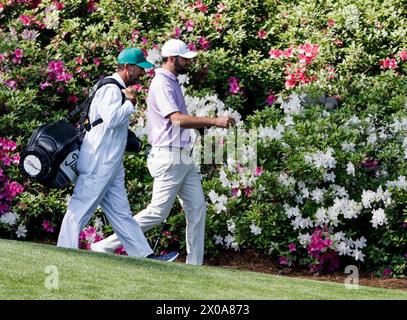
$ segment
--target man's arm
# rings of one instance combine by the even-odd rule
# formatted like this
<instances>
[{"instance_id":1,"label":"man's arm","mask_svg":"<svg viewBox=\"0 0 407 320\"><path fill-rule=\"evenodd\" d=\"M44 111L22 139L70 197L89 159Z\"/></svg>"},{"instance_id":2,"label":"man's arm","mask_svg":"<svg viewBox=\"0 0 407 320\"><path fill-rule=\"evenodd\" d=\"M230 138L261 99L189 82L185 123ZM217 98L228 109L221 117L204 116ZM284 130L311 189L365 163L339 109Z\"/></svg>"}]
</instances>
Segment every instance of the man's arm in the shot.
<instances>
[{"instance_id":1,"label":"man's arm","mask_svg":"<svg viewBox=\"0 0 407 320\"><path fill-rule=\"evenodd\" d=\"M229 116L227 117L221 117L217 118L213 117L201 117L186 115L179 112L172 112L168 117L174 125L178 125L183 128L191 129L195 129L209 127L214 126L222 128L229 128L229 126L234 124L235 122L234 118Z\"/></svg>"}]
</instances>

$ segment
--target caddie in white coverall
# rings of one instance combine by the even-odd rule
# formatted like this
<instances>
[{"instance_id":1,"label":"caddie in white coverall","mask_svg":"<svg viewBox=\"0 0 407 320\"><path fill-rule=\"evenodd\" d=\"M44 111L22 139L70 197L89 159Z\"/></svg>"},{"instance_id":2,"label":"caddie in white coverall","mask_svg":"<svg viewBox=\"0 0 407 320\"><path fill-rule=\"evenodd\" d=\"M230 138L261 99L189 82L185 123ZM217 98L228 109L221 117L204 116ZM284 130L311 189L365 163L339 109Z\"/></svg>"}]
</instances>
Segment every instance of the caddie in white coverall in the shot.
<instances>
[{"instance_id":1,"label":"caddie in white coverall","mask_svg":"<svg viewBox=\"0 0 407 320\"><path fill-rule=\"evenodd\" d=\"M72 248L78 248L80 232L89 221L99 205L102 209L129 256L150 257L153 252L136 220L133 219L125 188L125 174L123 164L123 160L127 139L127 135L130 115L135 111L135 98L129 90L122 90L127 99L122 105L122 91L116 84L106 84L97 91L89 109L89 122L91 123L100 118L104 121L86 133L79 155L77 166L79 176L62 223L57 245L61 247ZM126 48L118 55L118 71L111 76L124 87L135 84L138 77L144 73L144 68L153 68L152 64L146 61L142 51L135 48Z\"/></svg>"}]
</instances>

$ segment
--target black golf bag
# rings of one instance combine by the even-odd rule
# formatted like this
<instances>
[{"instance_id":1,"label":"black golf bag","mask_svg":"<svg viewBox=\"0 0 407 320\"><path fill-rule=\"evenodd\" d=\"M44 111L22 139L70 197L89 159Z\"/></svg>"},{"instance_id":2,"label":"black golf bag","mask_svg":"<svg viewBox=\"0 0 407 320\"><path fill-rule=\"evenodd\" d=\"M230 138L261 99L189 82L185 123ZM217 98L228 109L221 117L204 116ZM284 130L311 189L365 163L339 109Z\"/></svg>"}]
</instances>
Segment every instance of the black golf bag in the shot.
<instances>
[{"instance_id":1,"label":"black golf bag","mask_svg":"<svg viewBox=\"0 0 407 320\"><path fill-rule=\"evenodd\" d=\"M46 124L41 126L35 130L30 139L27 146L20 154L19 170L25 177L38 182L50 188L64 188L77 181L78 174L76 168L76 164L83 138L86 132L91 130L91 128L103 122L103 120L99 119L90 124L88 120L88 114L89 108L96 91L105 84L117 84L122 90L123 88L114 78L106 78L98 83L93 91L88 98L67 115L64 119L50 124ZM141 148L141 142L132 131L128 130L128 137L126 151L133 152L139 152ZM77 126L73 125L70 121L80 112L80 118ZM123 103L126 100L123 94Z\"/></svg>"}]
</instances>

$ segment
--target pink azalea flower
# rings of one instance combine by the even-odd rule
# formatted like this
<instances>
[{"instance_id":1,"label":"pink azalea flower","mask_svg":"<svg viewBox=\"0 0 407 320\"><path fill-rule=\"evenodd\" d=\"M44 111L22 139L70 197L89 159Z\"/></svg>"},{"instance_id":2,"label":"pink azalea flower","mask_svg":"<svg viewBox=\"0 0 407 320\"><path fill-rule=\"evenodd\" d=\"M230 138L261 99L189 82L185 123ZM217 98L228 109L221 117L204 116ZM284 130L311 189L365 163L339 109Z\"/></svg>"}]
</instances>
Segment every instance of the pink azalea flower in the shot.
<instances>
[{"instance_id":1,"label":"pink azalea flower","mask_svg":"<svg viewBox=\"0 0 407 320\"><path fill-rule=\"evenodd\" d=\"M17 82L14 80L6 80L5 79L4 84L9 87L13 90L15 90L17 87Z\"/></svg>"},{"instance_id":2,"label":"pink azalea flower","mask_svg":"<svg viewBox=\"0 0 407 320\"><path fill-rule=\"evenodd\" d=\"M19 17L20 21L24 24L22 25L29 26L31 23L31 17L27 15L20 15Z\"/></svg>"},{"instance_id":3,"label":"pink azalea flower","mask_svg":"<svg viewBox=\"0 0 407 320\"><path fill-rule=\"evenodd\" d=\"M222 12L225 8L225 5L223 3L219 3L217 6L218 12Z\"/></svg>"},{"instance_id":4,"label":"pink azalea flower","mask_svg":"<svg viewBox=\"0 0 407 320\"><path fill-rule=\"evenodd\" d=\"M209 49L210 45L209 41L207 41L204 37L200 37L198 41L198 42L204 50L205 50Z\"/></svg>"},{"instance_id":5,"label":"pink azalea flower","mask_svg":"<svg viewBox=\"0 0 407 320\"><path fill-rule=\"evenodd\" d=\"M294 243L290 243L288 246L288 247L290 251L291 252L295 252L296 250L296 245Z\"/></svg>"},{"instance_id":6,"label":"pink azalea flower","mask_svg":"<svg viewBox=\"0 0 407 320\"><path fill-rule=\"evenodd\" d=\"M96 1L94 0L89 0L87 4L87 12L91 13L95 11L96 11Z\"/></svg>"},{"instance_id":7,"label":"pink azalea flower","mask_svg":"<svg viewBox=\"0 0 407 320\"><path fill-rule=\"evenodd\" d=\"M297 80L294 74L289 74L286 78L285 86L287 89L291 89L295 87L297 83Z\"/></svg>"},{"instance_id":8,"label":"pink azalea flower","mask_svg":"<svg viewBox=\"0 0 407 320\"><path fill-rule=\"evenodd\" d=\"M270 49L270 51L268 52L270 56L271 59L275 58L279 58L283 53L283 51L278 49Z\"/></svg>"},{"instance_id":9,"label":"pink azalea flower","mask_svg":"<svg viewBox=\"0 0 407 320\"><path fill-rule=\"evenodd\" d=\"M244 169L243 168L240 164L239 162L236 167L237 170L240 175L242 173Z\"/></svg>"},{"instance_id":10,"label":"pink azalea flower","mask_svg":"<svg viewBox=\"0 0 407 320\"><path fill-rule=\"evenodd\" d=\"M245 195L248 197L250 196L253 191L253 188L249 187L246 187L244 190Z\"/></svg>"},{"instance_id":11,"label":"pink azalea flower","mask_svg":"<svg viewBox=\"0 0 407 320\"><path fill-rule=\"evenodd\" d=\"M235 77L231 77L228 79L229 85L229 92L233 94L238 94L240 90L239 82L237 78Z\"/></svg>"},{"instance_id":12,"label":"pink azalea flower","mask_svg":"<svg viewBox=\"0 0 407 320\"><path fill-rule=\"evenodd\" d=\"M267 32L261 29L261 30L258 31L258 35L259 39L265 39L267 36Z\"/></svg>"},{"instance_id":13,"label":"pink azalea flower","mask_svg":"<svg viewBox=\"0 0 407 320\"><path fill-rule=\"evenodd\" d=\"M238 188L232 188L231 190L231 194L232 198L236 198L240 196L241 194L241 190Z\"/></svg>"},{"instance_id":14,"label":"pink azalea flower","mask_svg":"<svg viewBox=\"0 0 407 320\"><path fill-rule=\"evenodd\" d=\"M132 41L135 42L138 38L140 34L140 31L135 29L132 31Z\"/></svg>"},{"instance_id":15,"label":"pink azalea flower","mask_svg":"<svg viewBox=\"0 0 407 320\"><path fill-rule=\"evenodd\" d=\"M47 81L43 83L39 83L41 84L39 85L41 90L45 90L46 87L52 86L51 83L50 83Z\"/></svg>"},{"instance_id":16,"label":"pink azalea flower","mask_svg":"<svg viewBox=\"0 0 407 320\"><path fill-rule=\"evenodd\" d=\"M141 40L142 40L142 44L145 45L149 44L148 43L148 40L144 35Z\"/></svg>"},{"instance_id":17,"label":"pink azalea flower","mask_svg":"<svg viewBox=\"0 0 407 320\"><path fill-rule=\"evenodd\" d=\"M69 95L68 102L75 104L77 103L79 99L78 98L76 95L71 95L70 97Z\"/></svg>"},{"instance_id":18,"label":"pink azalea flower","mask_svg":"<svg viewBox=\"0 0 407 320\"><path fill-rule=\"evenodd\" d=\"M286 257L282 256L281 257L280 255L279 260L280 265L289 265L289 261Z\"/></svg>"},{"instance_id":19,"label":"pink azalea flower","mask_svg":"<svg viewBox=\"0 0 407 320\"><path fill-rule=\"evenodd\" d=\"M396 69L397 67L397 61L393 58L387 58L383 60L380 60L379 62L380 68L383 69Z\"/></svg>"},{"instance_id":20,"label":"pink azalea flower","mask_svg":"<svg viewBox=\"0 0 407 320\"><path fill-rule=\"evenodd\" d=\"M174 31L174 38L179 38L181 34L181 29L177 26Z\"/></svg>"},{"instance_id":21,"label":"pink azalea flower","mask_svg":"<svg viewBox=\"0 0 407 320\"><path fill-rule=\"evenodd\" d=\"M407 51L405 50L401 51L399 54L400 58L402 61L406 61L407 59Z\"/></svg>"},{"instance_id":22,"label":"pink azalea flower","mask_svg":"<svg viewBox=\"0 0 407 320\"><path fill-rule=\"evenodd\" d=\"M94 58L93 61L96 67L98 67L101 63L100 59L98 58Z\"/></svg>"},{"instance_id":23,"label":"pink azalea flower","mask_svg":"<svg viewBox=\"0 0 407 320\"><path fill-rule=\"evenodd\" d=\"M142 85L138 83L136 84L132 86L131 85L131 89L137 92L141 92L143 89Z\"/></svg>"},{"instance_id":24,"label":"pink azalea flower","mask_svg":"<svg viewBox=\"0 0 407 320\"><path fill-rule=\"evenodd\" d=\"M146 71L147 76L153 78L155 76L155 72L153 68L149 69Z\"/></svg>"},{"instance_id":25,"label":"pink azalea flower","mask_svg":"<svg viewBox=\"0 0 407 320\"><path fill-rule=\"evenodd\" d=\"M61 2L55 1L54 3L58 11L59 9L59 11L62 10L64 8L64 4Z\"/></svg>"},{"instance_id":26,"label":"pink azalea flower","mask_svg":"<svg viewBox=\"0 0 407 320\"><path fill-rule=\"evenodd\" d=\"M54 232L54 228L51 224L50 221L46 220L44 220L42 224L42 226L44 229L45 230L48 232L52 233Z\"/></svg>"},{"instance_id":27,"label":"pink azalea flower","mask_svg":"<svg viewBox=\"0 0 407 320\"><path fill-rule=\"evenodd\" d=\"M18 164L20 160L20 156L21 155L17 154L13 156L12 159L13 164Z\"/></svg>"},{"instance_id":28,"label":"pink azalea flower","mask_svg":"<svg viewBox=\"0 0 407 320\"><path fill-rule=\"evenodd\" d=\"M335 24L335 20L331 19L328 19L327 22L328 27L333 27Z\"/></svg>"},{"instance_id":29,"label":"pink azalea flower","mask_svg":"<svg viewBox=\"0 0 407 320\"><path fill-rule=\"evenodd\" d=\"M276 98L276 96L272 94L270 95L266 98L266 100L267 104L271 106L275 102Z\"/></svg>"},{"instance_id":30,"label":"pink azalea flower","mask_svg":"<svg viewBox=\"0 0 407 320\"><path fill-rule=\"evenodd\" d=\"M194 43L189 43L188 46L189 50L192 51L197 51L197 49Z\"/></svg>"},{"instance_id":31,"label":"pink azalea flower","mask_svg":"<svg viewBox=\"0 0 407 320\"><path fill-rule=\"evenodd\" d=\"M115 250L114 254L121 255L127 255L127 252L126 252L124 247L122 246L120 247L119 248Z\"/></svg>"},{"instance_id":32,"label":"pink azalea flower","mask_svg":"<svg viewBox=\"0 0 407 320\"><path fill-rule=\"evenodd\" d=\"M255 171L254 172L254 176L260 176L263 172L263 168L261 167L256 167Z\"/></svg>"},{"instance_id":33,"label":"pink azalea flower","mask_svg":"<svg viewBox=\"0 0 407 320\"><path fill-rule=\"evenodd\" d=\"M200 11L204 13L206 13L208 11L208 7L201 1L199 0L195 2L194 7L198 9Z\"/></svg>"},{"instance_id":34,"label":"pink azalea flower","mask_svg":"<svg viewBox=\"0 0 407 320\"><path fill-rule=\"evenodd\" d=\"M185 26L188 32L189 32L193 31L194 27L194 22L192 20L188 20L185 24Z\"/></svg>"},{"instance_id":35,"label":"pink azalea flower","mask_svg":"<svg viewBox=\"0 0 407 320\"><path fill-rule=\"evenodd\" d=\"M391 277L390 276L392 273L392 269L390 268L385 268L382 273L382 277L385 278Z\"/></svg>"},{"instance_id":36,"label":"pink azalea flower","mask_svg":"<svg viewBox=\"0 0 407 320\"><path fill-rule=\"evenodd\" d=\"M64 92L65 90L66 89L62 86L60 86L56 89L57 93L59 93L60 94Z\"/></svg>"}]
</instances>

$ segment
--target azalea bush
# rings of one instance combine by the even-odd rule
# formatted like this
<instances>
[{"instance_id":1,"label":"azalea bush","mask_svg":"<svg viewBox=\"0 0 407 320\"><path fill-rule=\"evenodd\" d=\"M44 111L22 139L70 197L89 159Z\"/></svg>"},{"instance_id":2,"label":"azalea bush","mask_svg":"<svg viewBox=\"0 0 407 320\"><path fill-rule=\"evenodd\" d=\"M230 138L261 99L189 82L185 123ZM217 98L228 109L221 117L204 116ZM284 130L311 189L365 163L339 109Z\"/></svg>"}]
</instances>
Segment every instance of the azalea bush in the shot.
<instances>
[{"instance_id":1,"label":"azalea bush","mask_svg":"<svg viewBox=\"0 0 407 320\"><path fill-rule=\"evenodd\" d=\"M407 79L407 10L402 0L334 1L215 0L179 1L143 0L129 1L95 0L7 0L0 3L0 236L55 242L72 189L50 190L37 183L23 179L17 169L18 153L37 126L62 118L84 99L96 81L114 72L118 53L127 46L140 46L151 63L160 64L160 46L171 37L181 39L199 53L188 75L179 77L190 113L200 116L234 115L238 125L234 130L208 129L204 137L194 134L196 156L203 176L203 185L208 207L206 255L214 255L223 250L255 249L273 257L283 267L304 267L314 272L343 270L346 265L353 264L383 276L405 276L407 262L406 181ZM133 89L138 96L139 107L132 119L132 128L144 141L143 152L125 156L126 184L132 209L136 213L150 203L152 179L146 168L145 155L146 148L145 101L147 89L155 71L151 68ZM158 250L185 249L185 219L180 205L176 202L160 240ZM96 217L82 232L80 238L81 248L88 249L90 244L109 235L113 231L99 209ZM238 142L235 154L224 154L221 161L206 161L202 151L210 140L215 142L215 150L225 150ZM155 244L161 229L160 225L147 234L151 244Z\"/></svg>"}]
</instances>

